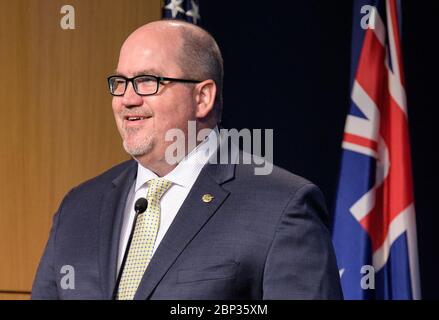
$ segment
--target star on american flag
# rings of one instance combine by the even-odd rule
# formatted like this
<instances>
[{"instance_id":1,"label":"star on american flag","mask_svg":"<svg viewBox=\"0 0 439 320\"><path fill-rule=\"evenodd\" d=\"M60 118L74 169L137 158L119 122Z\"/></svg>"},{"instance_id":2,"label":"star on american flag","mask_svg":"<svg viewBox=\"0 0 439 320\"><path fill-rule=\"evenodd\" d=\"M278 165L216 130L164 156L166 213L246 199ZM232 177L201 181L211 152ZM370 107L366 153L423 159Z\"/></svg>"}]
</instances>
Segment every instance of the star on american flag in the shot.
<instances>
[{"instance_id":1,"label":"star on american flag","mask_svg":"<svg viewBox=\"0 0 439 320\"><path fill-rule=\"evenodd\" d=\"M187 11L186 14L188 16L192 17L194 25L195 24L197 24L197 20L200 20L201 18L199 12L199 6L194 2L196 1L191 0L192 9Z\"/></svg>"},{"instance_id":2,"label":"star on american flag","mask_svg":"<svg viewBox=\"0 0 439 320\"><path fill-rule=\"evenodd\" d=\"M183 0L170 0L169 4L168 4L163 8L172 12L172 18L176 18L179 12L184 14L185 12L182 7Z\"/></svg>"},{"instance_id":3,"label":"star on american flag","mask_svg":"<svg viewBox=\"0 0 439 320\"><path fill-rule=\"evenodd\" d=\"M165 0L163 8L163 18L179 19L196 24L198 23L201 18L199 5L197 0Z\"/></svg>"}]
</instances>

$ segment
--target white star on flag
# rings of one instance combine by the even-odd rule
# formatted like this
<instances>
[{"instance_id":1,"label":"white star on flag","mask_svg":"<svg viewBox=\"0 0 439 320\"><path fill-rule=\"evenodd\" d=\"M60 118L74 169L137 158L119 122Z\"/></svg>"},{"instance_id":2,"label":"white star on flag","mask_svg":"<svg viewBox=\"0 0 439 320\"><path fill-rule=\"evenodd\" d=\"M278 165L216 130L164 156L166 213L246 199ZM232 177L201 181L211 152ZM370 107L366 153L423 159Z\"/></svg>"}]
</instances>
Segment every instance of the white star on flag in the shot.
<instances>
[{"instance_id":1,"label":"white star on flag","mask_svg":"<svg viewBox=\"0 0 439 320\"><path fill-rule=\"evenodd\" d=\"M168 10L171 10L172 14L172 17L175 18L179 12L184 14L185 12L181 6L183 0L171 0L171 2L167 5L164 8Z\"/></svg>"},{"instance_id":2,"label":"white star on flag","mask_svg":"<svg viewBox=\"0 0 439 320\"><path fill-rule=\"evenodd\" d=\"M186 12L186 15L192 17L194 25L195 24L197 24L197 20L200 20L201 18L199 12L199 6L194 2L196 1L191 0L192 9Z\"/></svg>"}]
</instances>

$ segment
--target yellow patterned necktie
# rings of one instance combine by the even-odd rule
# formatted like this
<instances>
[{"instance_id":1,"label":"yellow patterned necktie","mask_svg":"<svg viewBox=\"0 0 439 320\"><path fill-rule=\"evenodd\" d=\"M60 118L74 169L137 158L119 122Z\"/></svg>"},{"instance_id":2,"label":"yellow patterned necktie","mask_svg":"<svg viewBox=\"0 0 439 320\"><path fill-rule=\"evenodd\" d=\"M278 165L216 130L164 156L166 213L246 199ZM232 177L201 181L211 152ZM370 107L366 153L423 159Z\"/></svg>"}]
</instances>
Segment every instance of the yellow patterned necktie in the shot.
<instances>
[{"instance_id":1,"label":"yellow patterned necktie","mask_svg":"<svg viewBox=\"0 0 439 320\"><path fill-rule=\"evenodd\" d=\"M120 282L117 297L118 300L132 300L136 292L145 271L151 259L156 238L160 222L160 200L163 195L170 187L173 184L165 179L158 178L147 181L148 188L147 197L148 205L147 210L143 213L138 215L131 244Z\"/></svg>"}]
</instances>

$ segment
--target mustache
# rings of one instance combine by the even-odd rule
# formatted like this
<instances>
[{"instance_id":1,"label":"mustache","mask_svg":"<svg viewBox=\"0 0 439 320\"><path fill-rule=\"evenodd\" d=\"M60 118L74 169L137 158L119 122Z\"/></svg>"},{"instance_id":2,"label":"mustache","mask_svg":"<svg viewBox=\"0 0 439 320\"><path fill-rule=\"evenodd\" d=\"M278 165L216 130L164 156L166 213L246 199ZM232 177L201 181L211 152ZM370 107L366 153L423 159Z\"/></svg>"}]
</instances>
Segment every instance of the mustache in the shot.
<instances>
[{"instance_id":1,"label":"mustache","mask_svg":"<svg viewBox=\"0 0 439 320\"><path fill-rule=\"evenodd\" d=\"M151 112L146 111L142 110L131 109L129 110L125 110L120 112L119 115L120 117L124 118L128 116L133 116L148 117L148 118L153 116L153 113Z\"/></svg>"}]
</instances>

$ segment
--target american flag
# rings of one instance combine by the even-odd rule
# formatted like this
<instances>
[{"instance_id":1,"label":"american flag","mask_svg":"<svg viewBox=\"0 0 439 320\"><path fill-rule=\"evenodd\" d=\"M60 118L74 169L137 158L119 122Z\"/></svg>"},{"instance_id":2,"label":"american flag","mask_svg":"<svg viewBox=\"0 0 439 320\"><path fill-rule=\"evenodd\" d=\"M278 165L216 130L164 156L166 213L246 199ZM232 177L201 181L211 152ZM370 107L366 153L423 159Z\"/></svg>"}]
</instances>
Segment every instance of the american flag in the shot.
<instances>
[{"instance_id":1,"label":"american flag","mask_svg":"<svg viewBox=\"0 0 439 320\"><path fill-rule=\"evenodd\" d=\"M201 19L199 9L199 5L197 0L165 0L163 8L163 17L165 18L185 20L194 24L198 24Z\"/></svg>"},{"instance_id":2,"label":"american flag","mask_svg":"<svg viewBox=\"0 0 439 320\"><path fill-rule=\"evenodd\" d=\"M421 299L418 260L416 227L408 126L408 120L400 37L400 3L395 0L358 1L354 1L354 13L352 43L351 105L346 121L344 134L341 170L334 217L333 240L336 252L345 299Z\"/></svg>"}]
</instances>

